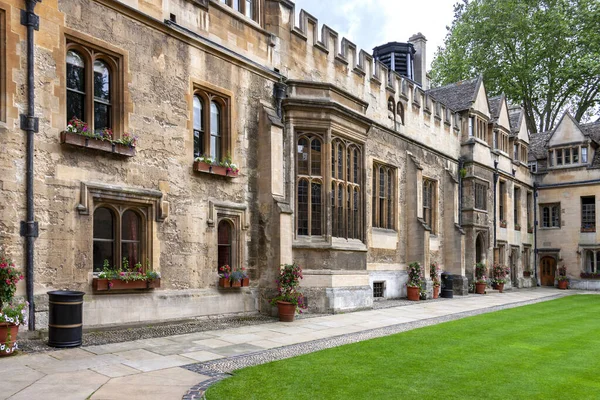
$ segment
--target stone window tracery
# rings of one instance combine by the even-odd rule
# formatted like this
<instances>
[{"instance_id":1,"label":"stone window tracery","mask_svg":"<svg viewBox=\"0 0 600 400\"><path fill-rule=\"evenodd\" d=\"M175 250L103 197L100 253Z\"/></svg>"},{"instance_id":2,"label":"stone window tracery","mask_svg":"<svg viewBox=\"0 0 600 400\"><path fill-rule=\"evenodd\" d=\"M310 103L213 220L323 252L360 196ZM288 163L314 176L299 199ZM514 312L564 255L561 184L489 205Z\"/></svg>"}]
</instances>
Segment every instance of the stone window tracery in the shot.
<instances>
[{"instance_id":1,"label":"stone window tracery","mask_svg":"<svg viewBox=\"0 0 600 400\"><path fill-rule=\"evenodd\" d=\"M217 257L218 261L217 266L217 273L219 267L226 265L233 267L231 268L237 267L235 257L235 230L232 221L228 219L221 219L218 224L217 230L218 242L218 252Z\"/></svg>"},{"instance_id":2,"label":"stone window tracery","mask_svg":"<svg viewBox=\"0 0 600 400\"><path fill-rule=\"evenodd\" d=\"M69 39L67 43L66 60L66 122L75 117L87 123L91 131L98 132L106 128L113 130L114 138L118 139L122 132L122 115L121 102L122 83L119 77L121 66L121 57L99 48L85 44L76 42Z\"/></svg>"},{"instance_id":3,"label":"stone window tracery","mask_svg":"<svg viewBox=\"0 0 600 400\"><path fill-rule=\"evenodd\" d=\"M425 223L429 226L431 230L431 234L437 234L436 225L436 221L437 217L436 212L437 211L436 204L436 181L424 177L423 182L423 219Z\"/></svg>"},{"instance_id":4,"label":"stone window tracery","mask_svg":"<svg viewBox=\"0 0 600 400\"><path fill-rule=\"evenodd\" d=\"M372 211L373 227L388 229L395 229L395 199L394 201L396 168L378 163L374 163L373 169L372 204Z\"/></svg>"},{"instance_id":5,"label":"stone window tracery","mask_svg":"<svg viewBox=\"0 0 600 400\"><path fill-rule=\"evenodd\" d=\"M296 209L296 231L298 236L327 236L326 221L331 220L331 236L349 239L362 239L363 235L362 211L362 155L361 148L356 144L335 137L330 144L326 144L321 136L315 134L303 133L298 136L296 144L296 188L297 192ZM325 176L326 162L325 153L327 149L331 153L329 176ZM325 208L325 195L330 197L330 207Z\"/></svg>"},{"instance_id":6,"label":"stone window tracery","mask_svg":"<svg viewBox=\"0 0 600 400\"><path fill-rule=\"evenodd\" d=\"M147 232L148 224L144 221L148 211L145 207L139 207L128 205L105 203L100 203L94 211L93 222L93 272L102 272L104 261L108 260L110 267L122 267L124 258L132 267L139 263L144 266L147 259Z\"/></svg>"},{"instance_id":7,"label":"stone window tracery","mask_svg":"<svg viewBox=\"0 0 600 400\"><path fill-rule=\"evenodd\" d=\"M197 89L194 94L193 99L193 125L194 147L194 159L197 157L207 156L217 162L222 161L231 153L230 143L231 143L229 124L230 102L229 98L213 92L202 89Z\"/></svg>"},{"instance_id":8,"label":"stone window tracery","mask_svg":"<svg viewBox=\"0 0 600 400\"><path fill-rule=\"evenodd\" d=\"M475 189L475 208L481 210L487 210L487 185L479 183L474 183Z\"/></svg>"},{"instance_id":9,"label":"stone window tracery","mask_svg":"<svg viewBox=\"0 0 600 400\"><path fill-rule=\"evenodd\" d=\"M544 228L560 228L560 203L555 203L553 204L541 204L540 206L542 222L541 227Z\"/></svg>"},{"instance_id":10,"label":"stone window tracery","mask_svg":"<svg viewBox=\"0 0 600 400\"><path fill-rule=\"evenodd\" d=\"M362 240L362 212L361 181L362 169L361 162L362 158L360 148L354 143L337 138L334 138L331 143L332 163L331 191L332 195L332 205L331 209L332 219L332 236L341 238Z\"/></svg>"},{"instance_id":11,"label":"stone window tracery","mask_svg":"<svg viewBox=\"0 0 600 400\"><path fill-rule=\"evenodd\" d=\"M323 156L322 151L323 147L321 137L316 135L303 135L298 139L297 146L297 215L297 229L298 235L315 236L319 236L323 234L323 193L322 189L323 185L322 165L323 161Z\"/></svg>"}]
</instances>

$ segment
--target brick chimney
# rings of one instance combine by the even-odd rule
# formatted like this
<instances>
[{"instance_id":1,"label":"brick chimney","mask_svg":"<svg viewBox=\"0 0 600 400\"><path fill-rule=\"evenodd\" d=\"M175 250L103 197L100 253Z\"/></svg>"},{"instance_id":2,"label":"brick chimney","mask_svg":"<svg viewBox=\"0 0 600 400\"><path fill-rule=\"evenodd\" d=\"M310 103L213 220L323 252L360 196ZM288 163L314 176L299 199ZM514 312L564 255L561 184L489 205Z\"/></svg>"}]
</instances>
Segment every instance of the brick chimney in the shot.
<instances>
[{"instance_id":1,"label":"brick chimney","mask_svg":"<svg viewBox=\"0 0 600 400\"><path fill-rule=\"evenodd\" d=\"M414 80L420 84L423 89L428 89L427 84L428 84L426 75L427 73L426 69L427 65L426 60L426 44L427 40L423 34L419 32L409 38L409 42L413 45L415 50L414 61Z\"/></svg>"}]
</instances>

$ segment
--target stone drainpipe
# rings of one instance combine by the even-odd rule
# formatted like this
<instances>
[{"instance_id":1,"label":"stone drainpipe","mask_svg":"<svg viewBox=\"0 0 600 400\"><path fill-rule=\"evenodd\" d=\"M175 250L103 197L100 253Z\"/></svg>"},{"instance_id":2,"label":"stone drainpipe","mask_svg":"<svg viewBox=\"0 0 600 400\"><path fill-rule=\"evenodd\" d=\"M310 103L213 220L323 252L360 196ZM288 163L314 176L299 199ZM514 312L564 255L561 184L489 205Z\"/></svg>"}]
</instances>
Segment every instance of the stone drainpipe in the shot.
<instances>
[{"instance_id":1,"label":"stone drainpipe","mask_svg":"<svg viewBox=\"0 0 600 400\"><path fill-rule=\"evenodd\" d=\"M26 156L26 221L21 221L20 234L25 237L26 263L26 291L29 304L29 317L28 328L31 332L35 329L34 278L34 241L38 234L38 222L35 221L33 183L34 134L39 131L39 119L35 117L34 70L34 30L39 30L39 17L34 13L34 9L39 0L25 0L26 10L21 10L21 24L27 27L27 114L20 114L20 128L25 131L27 135Z\"/></svg>"}]
</instances>

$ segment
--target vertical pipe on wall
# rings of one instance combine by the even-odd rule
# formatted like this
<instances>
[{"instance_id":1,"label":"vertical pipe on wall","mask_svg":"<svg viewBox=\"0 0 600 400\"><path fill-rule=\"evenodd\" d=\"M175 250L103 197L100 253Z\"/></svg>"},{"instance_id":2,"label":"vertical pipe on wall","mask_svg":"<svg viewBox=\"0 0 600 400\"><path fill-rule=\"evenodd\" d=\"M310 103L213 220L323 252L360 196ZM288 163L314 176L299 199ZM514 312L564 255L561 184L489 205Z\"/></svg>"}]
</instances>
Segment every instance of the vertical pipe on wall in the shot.
<instances>
[{"instance_id":1,"label":"vertical pipe on wall","mask_svg":"<svg viewBox=\"0 0 600 400\"><path fill-rule=\"evenodd\" d=\"M537 204L538 190L538 186L536 182L534 182L533 189L534 189L533 198L534 223L534 277L537 284L539 287L537 268L538 253L537 242L537 229L538 225L537 216Z\"/></svg>"},{"instance_id":2,"label":"vertical pipe on wall","mask_svg":"<svg viewBox=\"0 0 600 400\"><path fill-rule=\"evenodd\" d=\"M493 188L494 196L494 203L493 222L494 228L493 232L494 238L494 250L497 246L497 237L496 239L497 233L497 183L499 178L498 167L498 160L494 161L494 167L495 171L494 172L493 178L494 190Z\"/></svg>"},{"instance_id":3,"label":"vertical pipe on wall","mask_svg":"<svg viewBox=\"0 0 600 400\"><path fill-rule=\"evenodd\" d=\"M35 330L34 278L34 241L38 234L38 224L35 220L33 187L34 177L33 163L34 157L34 133L38 132L39 122L35 116L34 71L34 30L39 30L39 17L34 13L34 9L39 0L25 0L26 10L21 10L21 24L27 27L27 114L20 114L20 127L27 133L26 148L26 220L21 222L21 236L25 236L26 268L26 291L29 304L29 321L28 326L29 330Z\"/></svg>"}]
</instances>

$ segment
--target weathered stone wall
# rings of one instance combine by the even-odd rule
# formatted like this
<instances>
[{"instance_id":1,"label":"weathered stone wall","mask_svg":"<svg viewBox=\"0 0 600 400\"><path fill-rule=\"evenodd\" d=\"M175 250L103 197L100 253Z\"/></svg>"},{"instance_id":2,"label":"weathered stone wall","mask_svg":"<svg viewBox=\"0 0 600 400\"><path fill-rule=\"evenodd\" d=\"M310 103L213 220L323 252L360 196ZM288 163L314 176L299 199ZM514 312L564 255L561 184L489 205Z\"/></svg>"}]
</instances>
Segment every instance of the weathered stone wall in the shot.
<instances>
[{"instance_id":1,"label":"weathered stone wall","mask_svg":"<svg viewBox=\"0 0 600 400\"><path fill-rule=\"evenodd\" d=\"M43 293L50 289L78 289L91 293L92 267L92 215L81 215L75 210L80 201L80 183L97 182L127 188L160 190L170 205L170 212L165 222L153 222L151 263L154 269L162 273L162 289L194 289L216 287L217 248L216 225L209 227L209 201L233 204L247 208L249 228L245 233L240 258L249 268L251 280L258 278L254 241L258 240L259 225L256 213L258 152L258 118L262 101L271 103L274 79L266 73L258 73L241 62L235 63L191 40L186 41L166 33L151 21L139 20L94 1L68 1L45 2L35 9L40 16L40 30L35 36L36 115L40 117L40 133L35 135L35 204L40 233L35 246L35 293ZM60 146L59 133L66 127L65 71L66 35L112 51L123 56L124 131L139 137L136 157L123 158L91 150ZM0 245L24 267L23 241L19 234L19 223L25 215L24 180L24 133L18 128L17 111L26 108L24 82L25 63L20 56L25 54L24 29L18 22L18 10L23 4L15 3L6 9L17 17L8 19L7 34L13 40L7 41L9 105L6 122L0 125L0 134L5 151L0 155L0 186L2 198L0 205ZM239 178L229 179L193 172L192 95L195 85L220 91L231 98L232 159L241 169ZM238 294L240 304L229 308L247 311L242 294ZM97 316L87 316L91 324L106 323ZM229 312L212 306L213 312Z\"/></svg>"}]
</instances>

